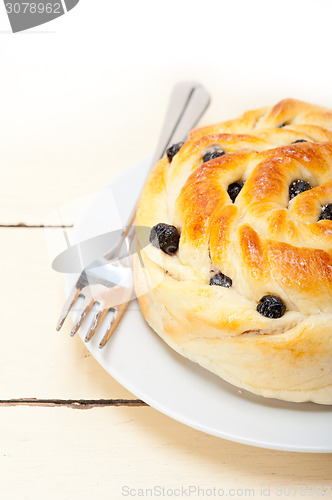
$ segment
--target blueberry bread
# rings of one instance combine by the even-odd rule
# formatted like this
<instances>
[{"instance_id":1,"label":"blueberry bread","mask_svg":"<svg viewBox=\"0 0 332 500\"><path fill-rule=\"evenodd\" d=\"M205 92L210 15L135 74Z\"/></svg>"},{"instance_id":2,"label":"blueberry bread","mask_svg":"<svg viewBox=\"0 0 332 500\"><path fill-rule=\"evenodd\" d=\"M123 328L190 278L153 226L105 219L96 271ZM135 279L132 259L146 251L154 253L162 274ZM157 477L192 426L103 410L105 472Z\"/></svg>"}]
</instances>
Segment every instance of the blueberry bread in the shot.
<instances>
[{"instance_id":1,"label":"blueberry bread","mask_svg":"<svg viewBox=\"0 0 332 500\"><path fill-rule=\"evenodd\" d=\"M332 111L288 98L273 107L247 112L239 119L194 130L184 144L174 145L152 170L138 204L136 224L151 227L150 243L140 250L140 257L135 259L135 285L142 313L150 326L176 351L233 384L259 395L297 402L308 401L332 405Z\"/></svg>"}]
</instances>

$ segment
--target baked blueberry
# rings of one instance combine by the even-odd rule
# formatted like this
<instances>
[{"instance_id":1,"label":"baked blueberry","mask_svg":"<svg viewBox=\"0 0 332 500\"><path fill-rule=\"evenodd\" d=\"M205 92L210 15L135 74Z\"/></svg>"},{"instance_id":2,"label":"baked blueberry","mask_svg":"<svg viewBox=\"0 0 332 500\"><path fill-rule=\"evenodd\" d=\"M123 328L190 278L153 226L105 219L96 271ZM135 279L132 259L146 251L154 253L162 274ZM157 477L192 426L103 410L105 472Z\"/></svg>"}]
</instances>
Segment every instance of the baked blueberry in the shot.
<instances>
[{"instance_id":1,"label":"baked blueberry","mask_svg":"<svg viewBox=\"0 0 332 500\"><path fill-rule=\"evenodd\" d=\"M301 179L299 179L292 182L289 188L289 196L290 200L292 199L303 192L304 192L313 188L312 187L309 182L306 181Z\"/></svg>"},{"instance_id":2,"label":"baked blueberry","mask_svg":"<svg viewBox=\"0 0 332 500\"><path fill-rule=\"evenodd\" d=\"M180 236L178 231L176 227L174 226L162 223L159 223L152 228L149 239L150 243L159 248L164 252L169 255L173 255L178 249Z\"/></svg>"},{"instance_id":3,"label":"baked blueberry","mask_svg":"<svg viewBox=\"0 0 332 500\"><path fill-rule=\"evenodd\" d=\"M184 143L183 142L179 142L179 143L174 144L167 149L166 152L169 162L171 162L174 156L177 154Z\"/></svg>"},{"instance_id":4,"label":"baked blueberry","mask_svg":"<svg viewBox=\"0 0 332 500\"><path fill-rule=\"evenodd\" d=\"M332 220L332 203L331 203L324 206L323 206L319 220Z\"/></svg>"},{"instance_id":5,"label":"baked blueberry","mask_svg":"<svg viewBox=\"0 0 332 500\"><path fill-rule=\"evenodd\" d=\"M231 278L228 277L221 273L217 273L219 274L215 274L210 280L209 285L215 285L224 287L229 288L232 286L232 282Z\"/></svg>"},{"instance_id":6,"label":"baked blueberry","mask_svg":"<svg viewBox=\"0 0 332 500\"><path fill-rule=\"evenodd\" d=\"M298 139L300 140L297 140L291 143L292 144L301 143L305 143L309 141L302 139Z\"/></svg>"},{"instance_id":7,"label":"baked blueberry","mask_svg":"<svg viewBox=\"0 0 332 500\"><path fill-rule=\"evenodd\" d=\"M262 315L268 318L273 319L281 318L286 312L286 307L283 301L279 297L272 295L266 295L261 298L257 306L257 311Z\"/></svg>"},{"instance_id":8,"label":"baked blueberry","mask_svg":"<svg viewBox=\"0 0 332 500\"><path fill-rule=\"evenodd\" d=\"M233 203L235 202L235 200L242 189L244 185L244 183L243 181L239 181L231 184L228 186L228 193Z\"/></svg>"},{"instance_id":9,"label":"baked blueberry","mask_svg":"<svg viewBox=\"0 0 332 500\"><path fill-rule=\"evenodd\" d=\"M217 147L216 147L213 149L215 150L209 151L203 156L203 163L207 162L214 159L222 156L226 154L221 148Z\"/></svg>"}]
</instances>

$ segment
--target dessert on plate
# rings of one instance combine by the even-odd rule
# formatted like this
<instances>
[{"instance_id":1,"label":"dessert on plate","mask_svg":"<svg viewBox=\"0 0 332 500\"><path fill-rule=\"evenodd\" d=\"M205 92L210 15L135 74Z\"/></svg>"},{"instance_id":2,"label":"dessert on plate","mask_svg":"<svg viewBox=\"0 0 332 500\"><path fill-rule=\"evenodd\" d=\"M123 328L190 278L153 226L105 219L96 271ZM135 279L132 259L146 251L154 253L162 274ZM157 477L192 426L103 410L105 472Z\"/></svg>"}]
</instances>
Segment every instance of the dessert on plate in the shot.
<instances>
[{"instance_id":1,"label":"dessert on plate","mask_svg":"<svg viewBox=\"0 0 332 500\"><path fill-rule=\"evenodd\" d=\"M137 208L136 225L151 227L149 244L141 248L135 259L135 286L143 316L156 333L175 350L236 386L262 396L296 402L309 401L332 405L332 111L288 98L273 107L245 112L241 118L193 130L185 144L173 145L153 169L146 182Z\"/></svg>"}]
</instances>

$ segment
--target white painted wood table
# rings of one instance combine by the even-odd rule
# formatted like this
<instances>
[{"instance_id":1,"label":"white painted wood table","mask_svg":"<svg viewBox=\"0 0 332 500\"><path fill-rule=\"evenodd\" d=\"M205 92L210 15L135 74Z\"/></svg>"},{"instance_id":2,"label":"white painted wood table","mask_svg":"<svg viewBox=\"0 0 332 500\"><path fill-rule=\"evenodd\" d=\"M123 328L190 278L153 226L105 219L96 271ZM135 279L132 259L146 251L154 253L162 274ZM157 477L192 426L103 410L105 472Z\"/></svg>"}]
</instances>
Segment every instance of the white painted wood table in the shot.
<instances>
[{"instance_id":1,"label":"white painted wood table","mask_svg":"<svg viewBox=\"0 0 332 500\"><path fill-rule=\"evenodd\" d=\"M138 400L105 372L91 356L79 338L69 339L70 320L61 334L55 332L55 324L64 299L62 277L51 270L44 239L43 211L37 196L48 190L48 208L57 205L59 192L71 199L70 182L64 187L65 168L60 166L50 194L48 178L43 184L38 165L30 165L29 176L40 181L34 197L26 193L37 188L28 183L22 166L12 163L9 175L16 179L15 191L10 194L15 210L4 211L1 222L2 288L1 296L2 314L1 324L2 338L0 373L0 451L1 499L30 500L46 498L50 500L113 499L125 498L129 486L138 496L139 491L160 486L177 494L177 488L201 487L206 489L253 490L258 497L262 487L271 487L271 497L276 496L276 486L311 485L331 485L332 454L312 455L265 450L226 441L189 428L161 414ZM79 184L75 189L83 194L105 183L111 175L108 168L101 169L98 180L85 181L89 173L81 166L71 165L70 177L75 175ZM12 184L10 179L0 186L2 199L7 197ZM201 498L192 491L191 498Z\"/></svg>"},{"instance_id":2,"label":"white painted wood table","mask_svg":"<svg viewBox=\"0 0 332 500\"><path fill-rule=\"evenodd\" d=\"M332 486L332 454L303 454L266 450L226 441L186 427L139 401L103 370L89 353L80 338L69 338L70 321L66 322L62 332L56 334L55 326L64 298L62 277L51 270L42 226L48 214L62 204L98 190L120 171L149 154L157 140L170 89L178 79L199 79L213 94L213 106L204 118L205 122L232 117L244 109L273 103L287 95L310 100L312 92L292 79L292 86L286 87L282 71L276 75L277 61L272 57L263 57L266 63L256 92L257 75L249 77L252 60L223 52L221 68L236 59L247 69L245 94L240 86L241 72L236 65L225 76L215 71L216 56L211 47L219 51L219 43L209 42L210 52L201 53L203 64L199 60L200 45L195 46L191 54L184 46L177 54L177 63L171 66L175 52L169 50L169 41L158 49L158 59L149 53L152 38L139 42L141 50L132 56L132 45L124 46L125 56L118 55L116 75L114 61L96 50L97 46L107 47L113 32L107 33L107 26L101 26L95 37L96 44L93 50L86 44L79 53L70 32L71 18L67 15L62 34L8 38L7 48L0 53L8 68L2 80L0 216L1 256L0 447L0 500L111 500L137 496L159 486L152 497L187 498L197 498L222 495L237 498L260 497L278 498L278 486L286 487L303 486ZM75 34L83 45L88 31L86 21L91 15L82 16L89 2L81 2ZM262 23L245 38L252 48L263 47L258 35ZM327 84L315 102L332 106ZM321 71L321 81L328 82L328 65L317 63ZM68 38L71 45L59 55L55 48ZM42 46L48 48L47 59L40 61ZM295 49L296 60L309 51ZM285 39L285 52L288 38L278 36L278 48ZM235 46L239 55L243 55L243 43ZM292 57L287 71L296 70ZM240 33L247 24L243 15ZM140 62L141 54L148 54L144 63ZM144 74L147 67L153 68L148 77ZM210 24L207 20L201 22L201 29ZM167 57L168 70L166 74L163 66ZM266 30L270 50L271 38ZM295 498L304 498L298 491ZM24 93L19 91L23 81Z\"/></svg>"}]
</instances>

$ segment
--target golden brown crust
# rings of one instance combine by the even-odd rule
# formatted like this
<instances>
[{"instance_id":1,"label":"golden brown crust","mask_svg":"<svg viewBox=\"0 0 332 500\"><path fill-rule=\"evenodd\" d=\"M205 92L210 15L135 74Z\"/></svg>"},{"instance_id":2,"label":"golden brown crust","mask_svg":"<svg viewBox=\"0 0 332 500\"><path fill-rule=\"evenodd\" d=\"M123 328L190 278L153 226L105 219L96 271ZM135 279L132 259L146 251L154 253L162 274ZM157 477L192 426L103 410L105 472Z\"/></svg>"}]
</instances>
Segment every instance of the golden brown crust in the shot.
<instances>
[{"instance_id":1,"label":"golden brown crust","mask_svg":"<svg viewBox=\"0 0 332 500\"><path fill-rule=\"evenodd\" d=\"M197 128L191 132L190 138L195 138L211 134L223 132L235 134L242 133L248 133L250 134L258 132L263 129L271 129L281 127L286 129L299 130L298 126L304 125L309 130L310 125L324 129L328 132L331 130L332 116L332 111L326 108L289 98L281 101L271 108L266 107L255 110L246 111L241 117L237 119L219 123L205 127ZM325 140L330 140L327 136Z\"/></svg>"},{"instance_id":2,"label":"golden brown crust","mask_svg":"<svg viewBox=\"0 0 332 500\"><path fill-rule=\"evenodd\" d=\"M332 111L288 98L273 107L247 112L239 119L195 130L170 164L165 156L148 177L137 210L136 225L151 227L160 222L175 225L181 234L179 249L172 257L149 245L141 251L144 268L137 259L135 266L135 285L144 317L163 339L179 352L235 384L262 395L295 401L311 400L325 404L332 404L332 221L318 220L323 206L332 202ZM279 296L286 305L287 313L279 319L267 319L256 310L257 304L266 293ZM289 186L295 179L304 179L314 187L289 200ZM219 271L232 279L233 287L209 286L210 277ZM213 146L221 147L227 154L203 164L202 156ZM229 184L244 180L244 186L233 205L227 191ZM302 138L309 142L291 144Z\"/></svg>"}]
</instances>

